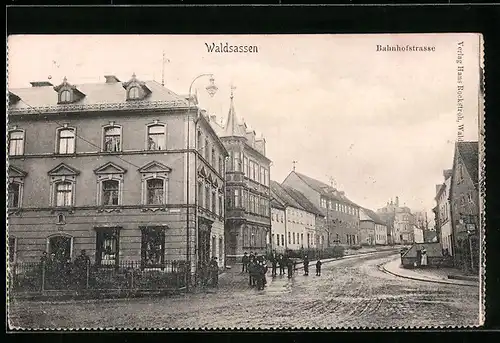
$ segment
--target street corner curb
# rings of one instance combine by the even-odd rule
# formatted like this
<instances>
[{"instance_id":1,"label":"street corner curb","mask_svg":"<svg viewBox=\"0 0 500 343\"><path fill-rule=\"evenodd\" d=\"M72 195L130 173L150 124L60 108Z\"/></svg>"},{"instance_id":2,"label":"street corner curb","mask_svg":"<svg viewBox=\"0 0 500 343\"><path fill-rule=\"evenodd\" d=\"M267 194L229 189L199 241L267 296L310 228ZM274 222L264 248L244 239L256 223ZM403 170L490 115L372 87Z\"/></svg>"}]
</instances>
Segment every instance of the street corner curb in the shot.
<instances>
[{"instance_id":1,"label":"street corner curb","mask_svg":"<svg viewBox=\"0 0 500 343\"><path fill-rule=\"evenodd\" d=\"M407 279L418 281L433 283L453 285L471 287L478 287L478 285L470 284L459 283L451 281L441 280L434 280L423 278L413 277L400 274L393 272L386 268L387 264L392 262L393 261L386 263L379 266L379 269L384 272L391 275L402 278Z\"/></svg>"}]
</instances>

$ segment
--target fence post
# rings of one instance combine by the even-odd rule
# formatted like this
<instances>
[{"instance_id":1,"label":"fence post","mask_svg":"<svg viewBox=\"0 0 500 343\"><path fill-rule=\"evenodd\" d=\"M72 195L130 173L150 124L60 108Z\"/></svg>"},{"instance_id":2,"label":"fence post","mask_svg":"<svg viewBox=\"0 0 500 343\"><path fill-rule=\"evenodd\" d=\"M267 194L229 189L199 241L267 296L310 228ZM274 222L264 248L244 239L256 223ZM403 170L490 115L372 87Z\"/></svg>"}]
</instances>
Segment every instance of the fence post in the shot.
<instances>
[{"instance_id":1,"label":"fence post","mask_svg":"<svg viewBox=\"0 0 500 343\"><path fill-rule=\"evenodd\" d=\"M45 261L42 261L41 264L42 270L41 287L41 292L44 292L45 288Z\"/></svg>"},{"instance_id":2,"label":"fence post","mask_svg":"<svg viewBox=\"0 0 500 343\"><path fill-rule=\"evenodd\" d=\"M86 266L86 289L90 288L89 287L90 268L90 261L87 261Z\"/></svg>"}]
</instances>

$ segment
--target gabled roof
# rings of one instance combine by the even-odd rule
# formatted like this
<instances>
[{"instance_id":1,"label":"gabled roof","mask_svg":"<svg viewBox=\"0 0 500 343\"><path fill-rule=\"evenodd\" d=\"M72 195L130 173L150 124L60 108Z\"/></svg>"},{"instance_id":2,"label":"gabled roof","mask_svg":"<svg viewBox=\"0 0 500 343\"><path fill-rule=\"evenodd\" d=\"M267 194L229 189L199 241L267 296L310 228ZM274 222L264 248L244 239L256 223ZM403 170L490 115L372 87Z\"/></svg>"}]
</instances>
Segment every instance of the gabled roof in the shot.
<instances>
[{"instance_id":1,"label":"gabled roof","mask_svg":"<svg viewBox=\"0 0 500 343\"><path fill-rule=\"evenodd\" d=\"M297 209L303 210L307 210L304 208L291 196L287 192L278 182L274 181L271 180L270 184L270 188L272 192L279 201L284 205L288 207L293 207Z\"/></svg>"},{"instance_id":2,"label":"gabled roof","mask_svg":"<svg viewBox=\"0 0 500 343\"><path fill-rule=\"evenodd\" d=\"M283 185L281 185L283 189L299 203L307 212L312 213L316 215L324 216L324 213L319 209L310 201L307 198L304 194L297 190L289 186Z\"/></svg>"},{"instance_id":3,"label":"gabled roof","mask_svg":"<svg viewBox=\"0 0 500 343\"><path fill-rule=\"evenodd\" d=\"M307 184L313 189L322 195L330 199L346 203L355 206L359 206L350 200L339 191L332 187L320 181L307 176L296 172L291 172L294 173Z\"/></svg>"},{"instance_id":4,"label":"gabled roof","mask_svg":"<svg viewBox=\"0 0 500 343\"><path fill-rule=\"evenodd\" d=\"M281 210L285 210L286 208L286 206L281 202L276 194L271 190L271 196L270 203L272 208L276 208Z\"/></svg>"},{"instance_id":5,"label":"gabled roof","mask_svg":"<svg viewBox=\"0 0 500 343\"><path fill-rule=\"evenodd\" d=\"M369 209L365 208L361 208L360 215L360 221L365 221L363 220L372 221L377 224L382 225L387 225L385 221L378 215L373 211Z\"/></svg>"},{"instance_id":6,"label":"gabled roof","mask_svg":"<svg viewBox=\"0 0 500 343\"><path fill-rule=\"evenodd\" d=\"M478 154L479 144L477 141L471 141L467 142L457 142L456 145L458 152L461 157L465 167L471 179L476 186L477 187L478 180L479 160Z\"/></svg>"},{"instance_id":7,"label":"gabled roof","mask_svg":"<svg viewBox=\"0 0 500 343\"><path fill-rule=\"evenodd\" d=\"M165 107L172 108L176 107L187 108L188 102L185 98L164 87L155 81L145 81L144 86L152 92L146 100L134 102L136 104L127 104L127 96L126 91L121 82L105 83L94 83L74 84L73 86L86 95L78 103L72 104L58 104L58 96L51 84L46 86L29 87L25 88L9 89L9 91L15 94L24 101L9 104L9 110L29 110L33 107L45 112L56 113L63 108L64 110L96 107L103 108L108 104L109 110L125 109L129 106L137 106L144 103L149 104L153 107ZM119 104L122 106L113 107L114 104Z\"/></svg>"}]
</instances>

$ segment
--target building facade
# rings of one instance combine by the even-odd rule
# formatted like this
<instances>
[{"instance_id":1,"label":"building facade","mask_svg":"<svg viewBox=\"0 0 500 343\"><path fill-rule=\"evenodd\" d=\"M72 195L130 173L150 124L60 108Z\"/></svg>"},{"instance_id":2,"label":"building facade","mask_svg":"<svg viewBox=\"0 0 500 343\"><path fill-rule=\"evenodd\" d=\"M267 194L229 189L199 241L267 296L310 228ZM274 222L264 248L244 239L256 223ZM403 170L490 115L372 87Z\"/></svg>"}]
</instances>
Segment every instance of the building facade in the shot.
<instances>
[{"instance_id":1,"label":"building facade","mask_svg":"<svg viewBox=\"0 0 500 343\"><path fill-rule=\"evenodd\" d=\"M371 246L378 245L388 245L388 233L387 224L374 212L368 209L360 208L359 214L360 218L360 235L361 245L367 245Z\"/></svg>"},{"instance_id":2,"label":"building facade","mask_svg":"<svg viewBox=\"0 0 500 343\"><path fill-rule=\"evenodd\" d=\"M479 165L478 150L479 146L478 142L456 142L455 153L453 165L453 172L451 177L449 197L451 213L451 217L453 244L453 254L455 266L465 270L470 270L475 272L479 272L480 232L479 186Z\"/></svg>"},{"instance_id":3,"label":"building facade","mask_svg":"<svg viewBox=\"0 0 500 343\"><path fill-rule=\"evenodd\" d=\"M285 250L294 250L316 248L315 223L315 214L308 212L308 210L300 204L298 200L290 194L277 181L271 181L271 195L285 206L284 228L285 242ZM273 249L278 243L278 235L282 235L280 233L272 231L272 241Z\"/></svg>"},{"instance_id":4,"label":"building facade","mask_svg":"<svg viewBox=\"0 0 500 343\"><path fill-rule=\"evenodd\" d=\"M388 228L388 236L390 236L390 244L411 244L414 240L414 232L415 218L408 207L399 205L399 197L396 196L395 201L388 202L386 206L377 210L376 214L385 222Z\"/></svg>"},{"instance_id":5,"label":"building facade","mask_svg":"<svg viewBox=\"0 0 500 343\"><path fill-rule=\"evenodd\" d=\"M447 251L449 255L453 255L453 244L451 218L451 208L449 198L449 194L451 183L452 170L443 170L444 183L436 186L436 194L435 198L436 204L436 212L435 216L437 232L439 236L439 241L442 247L443 251Z\"/></svg>"},{"instance_id":6,"label":"building facade","mask_svg":"<svg viewBox=\"0 0 500 343\"><path fill-rule=\"evenodd\" d=\"M271 232L270 179L270 168L271 162L266 156L266 143L263 137L257 138L254 130L249 130L245 123L239 121L236 115L234 104L233 94L230 96L230 108L226 122L223 128L212 116L210 121L212 126L219 136L229 154L229 158L226 168L226 220L225 224L226 236L225 245L228 264L233 264L240 260L244 253L252 251L258 254L264 254L270 252L271 246L270 236Z\"/></svg>"},{"instance_id":7,"label":"building facade","mask_svg":"<svg viewBox=\"0 0 500 343\"><path fill-rule=\"evenodd\" d=\"M271 197L271 245L273 250L277 253L284 253L287 248L287 242L285 238L287 233L286 230L286 225L285 214L286 206L276 199L277 198Z\"/></svg>"},{"instance_id":8,"label":"building facade","mask_svg":"<svg viewBox=\"0 0 500 343\"><path fill-rule=\"evenodd\" d=\"M330 246L334 244L340 244L348 246L356 245L360 245L359 230L359 206L347 198L344 193L320 181L314 179L302 174L292 171L283 182L283 185L295 189L300 192L316 207L321 211L321 216L326 224L322 225L326 228L326 246Z\"/></svg>"},{"instance_id":9,"label":"building facade","mask_svg":"<svg viewBox=\"0 0 500 343\"><path fill-rule=\"evenodd\" d=\"M224 266L224 160L228 153L204 117L199 119L196 100L177 95L154 81L141 82L134 74L128 82L121 82L114 76L106 76L106 83L73 85L65 79L55 87L47 82L34 82L31 88L9 90L9 186L8 221L9 249L17 261L39 261L44 250L62 260L72 259L83 249L98 266L118 266L121 261L141 261L144 267L154 267L167 261L180 260L189 262L193 274L200 260L207 260L211 255L219 257L220 266ZM204 150L188 149L188 131L194 138L197 129L209 140ZM202 180L206 197L196 199L197 180ZM188 174L188 153L190 157L191 170Z\"/></svg>"}]
</instances>

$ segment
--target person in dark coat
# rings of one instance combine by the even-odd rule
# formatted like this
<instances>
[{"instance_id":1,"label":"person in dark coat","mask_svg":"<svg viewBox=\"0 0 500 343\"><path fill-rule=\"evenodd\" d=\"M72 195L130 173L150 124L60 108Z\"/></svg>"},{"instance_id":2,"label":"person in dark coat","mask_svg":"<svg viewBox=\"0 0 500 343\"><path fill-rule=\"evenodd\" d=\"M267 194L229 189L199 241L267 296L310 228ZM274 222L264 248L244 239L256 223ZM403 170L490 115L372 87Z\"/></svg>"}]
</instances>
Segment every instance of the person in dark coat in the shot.
<instances>
[{"instance_id":1,"label":"person in dark coat","mask_svg":"<svg viewBox=\"0 0 500 343\"><path fill-rule=\"evenodd\" d=\"M279 256L278 262L280 271L280 275L284 275L285 273L285 265L286 265L284 257L281 253Z\"/></svg>"},{"instance_id":2,"label":"person in dark coat","mask_svg":"<svg viewBox=\"0 0 500 343\"><path fill-rule=\"evenodd\" d=\"M309 266L309 260L307 255L305 255L303 261L304 275L307 276L308 276Z\"/></svg>"},{"instance_id":3,"label":"person in dark coat","mask_svg":"<svg viewBox=\"0 0 500 343\"><path fill-rule=\"evenodd\" d=\"M256 265L256 281L257 289L259 290L263 290L266 283L266 278L265 276L267 272L267 267L264 262L265 261L259 261Z\"/></svg>"},{"instance_id":4,"label":"person in dark coat","mask_svg":"<svg viewBox=\"0 0 500 343\"><path fill-rule=\"evenodd\" d=\"M277 268L278 260L276 254L273 254L272 259L271 257L272 269L272 274L271 274L273 277L277 275Z\"/></svg>"},{"instance_id":5,"label":"person in dark coat","mask_svg":"<svg viewBox=\"0 0 500 343\"><path fill-rule=\"evenodd\" d=\"M288 278L292 278L293 273L293 269L294 263L291 258L287 257L286 259L287 263L288 274Z\"/></svg>"},{"instance_id":6,"label":"person in dark coat","mask_svg":"<svg viewBox=\"0 0 500 343\"><path fill-rule=\"evenodd\" d=\"M321 268L322 264L321 260L318 260L316 263L316 276L321 276Z\"/></svg>"},{"instance_id":7,"label":"person in dark coat","mask_svg":"<svg viewBox=\"0 0 500 343\"><path fill-rule=\"evenodd\" d=\"M422 251L419 249L417 249L416 254L416 265L418 268L421 264L422 255Z\"/></svg>"},{"instance_id":8,"label":"person in dark coat","mask_svg":"<svg viewBox=\"0 0 500 343\"><path fill-rule=\"evenodd\" d=\"M218 287L218 276L219 268L218 266L217 257L213 257L209 265L211 282L211 286L215 288Z\"/></svg>"},{"instance_id":9,"label":"person in dark coat","mask_svg":"<svg viewBox=\"0 0 500 343\"><path fill-rule=\"evenodd\" d=\"M248 257L247 252L245 252L243 257L242 258L242 273L247 272L248 272L249 255Z\"/></svg>"},{"instance_id":10,"label":"person in dark coat","mask_svg":"<svg viewBox=\"0 0 500 343\"><path fill-rule=\"evenodd\" d=\"M255 256L250 255L248 267L249 277L249 284L252 288L255 284L255 279L256 265L256 261L254 257Z\"/></svg>"},{"instance_id":11,"label":"person in dark coat","mask_svg":"<svg viewBox=\"0 0 500 343\"><path fill-rule=\"evenodd\" d=\"M78 257L76 258L74 263L76 271L77 281L78 287L80 288L84 285L86 285L86 281L87 277L88 269L90 266L90 259L86 254L86 250L83 249Z\"/></svg>"}]
</instances>

